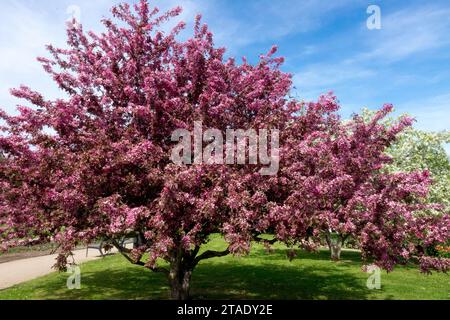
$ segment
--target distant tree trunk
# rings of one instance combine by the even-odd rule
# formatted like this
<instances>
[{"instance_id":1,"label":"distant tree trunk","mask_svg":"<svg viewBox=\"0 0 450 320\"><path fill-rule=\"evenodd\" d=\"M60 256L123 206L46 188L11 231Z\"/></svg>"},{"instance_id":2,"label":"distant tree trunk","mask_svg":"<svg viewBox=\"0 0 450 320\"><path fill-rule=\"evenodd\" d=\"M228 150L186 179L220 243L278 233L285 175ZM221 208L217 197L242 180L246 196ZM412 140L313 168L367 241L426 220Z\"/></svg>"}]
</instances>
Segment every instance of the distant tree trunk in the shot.
<instances>
[{"instance_id":1,"label":"distant tree trunk","mask_svg":"<svg viewBox=\"0 0 450 320\"><path fill-rule=\"evenodd\" d=\"M340 259L341 250L341 246L340 242L336 242L336 243L330 245L331 255L331 259L335 261L339 261Z\"/></svg>"},{"instance_id":2,"label":"distant tree trunk","mask_svg":"<svg viewBox=\"0 0 450 320\"><path fill-rule=\"evenodd\" d=\"M333 237L330 231L325 234L326 241L330 250L331 255L331 259L335 261L339 261L342 249L342 247L345 241L346 237L339 234L336 235L338 236Z\"/></svg>"}]
</instances>

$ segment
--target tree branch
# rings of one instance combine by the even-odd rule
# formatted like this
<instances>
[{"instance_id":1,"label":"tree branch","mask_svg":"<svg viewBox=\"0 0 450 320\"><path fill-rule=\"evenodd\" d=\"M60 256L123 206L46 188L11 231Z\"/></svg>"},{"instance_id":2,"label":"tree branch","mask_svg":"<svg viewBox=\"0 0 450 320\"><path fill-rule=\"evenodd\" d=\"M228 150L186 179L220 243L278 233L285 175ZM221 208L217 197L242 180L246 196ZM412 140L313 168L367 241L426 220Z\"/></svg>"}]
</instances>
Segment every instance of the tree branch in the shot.
<instances>
[{"instance_id":1,"label":"tree branch","mask_svg":"<svg viewBox=\"0 0 450 320\"><path fill-rule=\"evenodd\" d=\"M221 251L209 251L211 250L206 251L196 258L194 259L193 264L195 266L202 260L208 259L216 257L222 257L227 255L230 254L229 248L225 249L227 250Z\"/></svg>"},{"instance_id":2,"label":"tree branch","mask_svg":"<svg viewBox=\"0 0 450 320\"><path fill-rule=\"evenodd\" d=\"M111 241L113 244L124 257L130 262L135 265L143 266L146 267L145 263L139 260L140 261L135 261L128 255L132 250L129 249L120 245L116 240ZM149 267L147 266L151 271L163 273L167 275L169 274L169 270L165 268L161 267Z\"/></svg>"},{"instance_id":3,"label":"tree branch","mask_svg":"<svg viewBox=\"0 0 450 320\"><path fill-rule=\"evenodd\" d=\"M191 249L190 256L194 258L195 257L196 257L200 249L200 247L198 244L192 251Z\"/></svg>"},{"instance_id":4,"label":"tree branch","mask_svg":"<svg viewBox=\"0 0 450 320\"><path fill-rule=\"evenodd\" d=\"M151 271L156 272L164 273L165 275L169 275L169 270L165 268L161 267L152 267L154 268L149 268Z\"/></svg>"},{"instance_id":5,"label":"tree branch","mask_svg":"<svg viewBox=\"0 0 450 320\"><path fill-rule=\"evenodd\" d=\"M271 245L277 242L278 241L277 238L276 238L270 240L262 238L261 238L258 236L253 236L253 241L260 243L262 242L264 243L271 244Z\"/></svg>"},{"instance_id":6,"label":"tree branch","mask_svg":"<svg viewBox=\"0 0 450 320\"><path fill-rule=\"evenodd\" d=\"M120 245L116 240L112 240L112 244L118 249L119 253L120 253L131 263L135 265L144 266L145 266L145 263L139 260L140 261L135 261L127 254L131 253L131 250Z\"/></svg>"},{"instance_id":7,"label":"tree branch","mask_svg":"<svg viewBox=\"0 0 450 320\"><path fill-rule=\"evenodd\" d=\"M349 234L344 234L346 235L341 235L341 244L342 246L346 243L345 242L349 236Z\"/></svg>"},{"instance_id":8,"label":"tree branch","mask_svg":"<svg viewBox=\"0 0 450 320\"><path fill-rule=\"evenodd\" d=\"M119 244L120 243L116 241L118 240L112 240L112 244L118 249L120 253L129 253L127 254L131 253L132 250L125 247Z\"/></svg>"}]
</instances>

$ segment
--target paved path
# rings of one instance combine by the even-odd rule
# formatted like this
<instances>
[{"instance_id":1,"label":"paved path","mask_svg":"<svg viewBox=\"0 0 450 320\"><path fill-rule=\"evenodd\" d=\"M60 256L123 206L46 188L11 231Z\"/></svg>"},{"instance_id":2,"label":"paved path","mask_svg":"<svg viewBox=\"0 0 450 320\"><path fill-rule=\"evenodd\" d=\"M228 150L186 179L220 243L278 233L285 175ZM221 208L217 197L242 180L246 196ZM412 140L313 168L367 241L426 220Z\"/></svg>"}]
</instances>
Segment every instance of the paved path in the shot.
<instances>
[{"instance_id":1,"label":"paved path","mask_svg":"<svg viewBox=\"0 0 450 320\"><path fill-rule=\"evenodd\" d=\"M50 255L25 259L8 262L0 264L0 290L24 282L46 275L55 271L52 267L55 264L57 255L56 254ZM99 250L91 249L89 251L88 257L86 257L86 249L73 251L76 264L101 258L98 251Z\"/></svg>"}]
</instances>

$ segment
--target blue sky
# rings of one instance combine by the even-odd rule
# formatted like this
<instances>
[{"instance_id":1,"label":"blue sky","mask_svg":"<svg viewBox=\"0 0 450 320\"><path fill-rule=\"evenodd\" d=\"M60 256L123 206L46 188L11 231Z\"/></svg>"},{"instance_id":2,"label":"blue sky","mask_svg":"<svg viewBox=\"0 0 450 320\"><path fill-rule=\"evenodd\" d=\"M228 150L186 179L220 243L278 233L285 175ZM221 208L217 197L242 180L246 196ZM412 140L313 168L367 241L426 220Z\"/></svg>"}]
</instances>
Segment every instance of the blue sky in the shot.
<instances>
[{"instance_id":1,"label":"blue sky","mask_svg":"<svg viewBox=\"0 0 450 320\"><path fill-rule=\"evenodd\" d=\"M237 57L245 56L252 62L262 53L267 52L273 44L279 45L279 54L287 58L283 69L294 74L295 93L298 97L307 100L316 99L319 94L331 90L335 92L342 104L342 113L344 118L366 106L374 110L386 102L393 103L398 114L408 112L417 118L416 127L427 130L450 130L450 1L376 1L354 0L328 1L274 0L161 0L151 2L162 9L180 5L185 9L180 18L188 23L188 29L183 36L189 34L194 16L199 12L215 34L217 44L228 48L228 55ZM71 16L72 8L79 8L81 21L87 30L102 31L99 21L103 16L109 16L109 7L119 1L93 0L2 0L0 14L0 106L12 112L18 102L9 96L8 90L23 83L46 93L47 97L56 97L60 94L49 78L44 74L34 57L45 55L44 45L48 43L63 46L65 39L64 23ZM381 10L381 30L369 30L365 24L369 16L366 11L369 5L378 5ZM450 155L450 145L446 148Z\"/></svg>"}]
</instances>

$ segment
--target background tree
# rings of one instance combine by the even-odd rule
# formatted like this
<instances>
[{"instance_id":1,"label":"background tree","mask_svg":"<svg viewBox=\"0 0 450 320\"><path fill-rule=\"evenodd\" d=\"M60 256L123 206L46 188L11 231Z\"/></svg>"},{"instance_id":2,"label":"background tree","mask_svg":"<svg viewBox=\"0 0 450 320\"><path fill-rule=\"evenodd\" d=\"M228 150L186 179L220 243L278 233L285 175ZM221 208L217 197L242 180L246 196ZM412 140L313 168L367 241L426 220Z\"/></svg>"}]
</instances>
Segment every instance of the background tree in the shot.
<instances>
[{"instance_id":1,"label":"background tree","mask_svg":"<svg viewBox=\"0 0 450 320\"><path fill-rule=\"evenodd\" d=\"M252 241L282 241L291 246L298 245L312 249L326 228L332 227L360 237L364 258L373 258L383 267L391 269L401 253L405 260L414 255L423 258L424 254L411 245L411 241L439 241L448 236L448 221L445 216L436 221L422 221L420 231L410 213L420 207L429 179L422 173L382 175L379 171L385 161L379 154L407 123L402 122L392 130L379 126L377 120L367 125L357 117L351 125L344 124L337 115L338 105L334 96L323 96L316 102L305 104L287 98L291 85L291 76L279 70L283 58L273 58L277 48L273 48L255 65L224 58L224 49L214 47L212 34L197 18L193 37L180 42L175 38L185 25L181 22L167 35L160 30L161 23L180 13L179 7L161 15L157 9L150 10L147 1L140 1L133 9L127 3L114 7L111 12L120 23L104 19L106 30L103 34L85 33L77 23L68 28L68 49L47 46L52 58L39 58L44 68L69 98L51 101L24 85L11 91L14 96L25 99L32 106L18 106L19 116L11 116L0 112L5 124L1 126L0 149L5 158L0 164L0 221L3 249L22 244L51 241L60 245L60 253L56 266L63 270L75 245L99 238L108 239L130 262L167 275L173 299L188 299L192 271L204 259L248 252ZM200 121L225 133L227 129L280 129L280 171L278 175L266 176L259 174L262 165L176 165L169 160L174 144L170 138L175 129L193 130L194 121ZM222 233L229 247L221 252L200 250L212 233ZM123 248L118 241L123 237L133 235L141 240L134 249ZM446 271L448 260L430 258L424 262L428 267ZM345 223L345 230L330 216L337 209L353 224ZM273 231L275 240L262 240L260 234ZM389 110L382 110L377 118L383 117Z\"/></svg>"},{"instance_id":2,"label":"background tree","mask_svg":"<svg viewBox=\"0 0 450 320\"><path fill-rule=\"evenodd\" d=\"M429 203L437 203L446 206L448 212L450 208L450 160L448 155L445 150L444 145L450 142L450 131L433 132L425 131L413 127L409 127L404 130L385 152L394 160L386 167L389 172L411 172L419 170L427 170L430 174L433 183L430 187L430 191L428 199ZM376 112L368 109L363 109L362 115L367 122ZM384 119L383 124L388 127L392 125L396 120L392 117Z\"/></svg>"},{"instance_id":3,"label":"background tree","mask_svg":"<svg viewBox=\"0 0 450 320\"><path fill-rule=\"evenodd\" d=\"M450 143L450 131L438 132L426 132L414 128L410 128L402 133L397 141L386 151L395 160L387 168L392 172L410 172L416 170L428 170L433 181L428 198L430 203L438 203L444 205L450 212L450 160L443 146L446 143Z\"/></svg>"},{"instance_id":4,"label":"background tree","mask_svg":"<svg viewBox=\"0 0 450 320\"><path fill-rule=\"evenodd\" d=\"M399 136L397 140L385 151L394 160L386 166L387 171L395 173L398 172L411 172L419 170L425 170L429 172L431 180L430 191L427 197L427 203L443 206L444 212L450 212L450 160L448 155L445 150L444 145L450 142L450 131L432 132L423 131L413 127L407 127ZM442 247L444 248L450 244L437 243L428 247L429 252L437 253L435 247ZM420 212L424 215L442 215L442 210L431 210ZM364 108L363 114L367 121L375 112ZM388 127L392 125L395 119L391 117L384 120L383 124Z\"/></svg>"},{"instance_id":5,"label":"background tree","mask_svg":"<svg viewBox=\"0 0 450 320\"><path fill-rule=\"evenodd\" d=\"M393 109L392 105L385 105L383 109L371 115L370 119L356 115L351 121L341 121L337 119L328 123L326 134L322 129L300 138L295 135L305 125L299 120L290 134L293 139L289 145L298 147L281 152L287 161L281 165L282 173L291 184L283 200L279 202L278 210L285 214L286 222L282 220L277 226L294 238L302 239L301 246L316 248L324 236L330 248L332 259L339 259L342 245L345 239L350 236L359 242L365 258L374 259L377 264L389 270L397 263L413 258L421 261L421 246L429 246L432 234L436 236L436 241L443 243L449 238L448 221L448 214L442 211L433 219L423 219L414 214L437 207L425 200L430 182L427 171L416 171L408 173L389 173L384 169L393 161L386 153L386 149L394 142L398 135L412 124L412 119L404 116L387 127L384 123L386 117ZM334 96L323 96L317 106L326 106L331 110L338 110L339 106ZM430 233L420 233L414 232L421 223L428 226Z\"/></svg>"}]
</instances>

